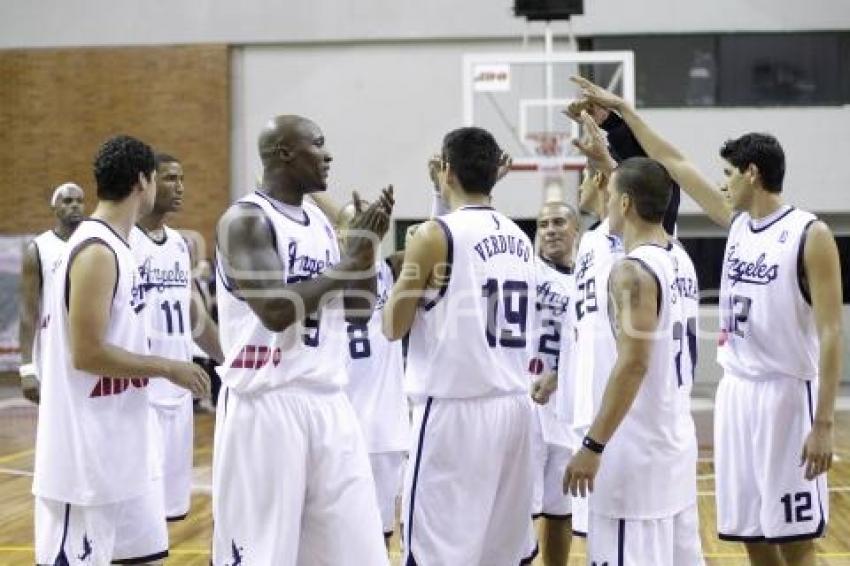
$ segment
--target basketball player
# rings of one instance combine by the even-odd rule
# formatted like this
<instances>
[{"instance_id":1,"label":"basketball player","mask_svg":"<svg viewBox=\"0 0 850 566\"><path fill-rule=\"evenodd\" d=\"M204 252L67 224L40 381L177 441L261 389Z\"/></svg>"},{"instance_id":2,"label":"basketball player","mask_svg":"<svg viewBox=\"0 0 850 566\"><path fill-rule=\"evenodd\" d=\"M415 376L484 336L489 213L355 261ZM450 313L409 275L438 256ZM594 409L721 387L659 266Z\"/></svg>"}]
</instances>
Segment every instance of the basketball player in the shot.
<instances>
[{"instance_id":1,"label":"basketball player","mask_svg":"<svg viewBox=\"0 0 850 566\"><path fill-rule=\"evenodd\" d=\"M32 240L25 250L22 264L20 334L21 365L19 369L22 391L25 398L35 403L39 403L39 382L42 376L40 362L43 358L40 345L40 328L49 322L41 318L47 312L46 302L54 285L54 267L65 248L67 241L82 220L84 211L84 194L82 189L74 183L65 183L55 189L50 202L57 219L54 228L44 232Z\"/></svg>"},{"instance_id":2,"label":"basketball player","mask_svg":"<svg viewBox=\"0 0 850 566\"><path fill-rule=\"evenodd\" d=\"M156 473L147 387L151 376L162 376L200 396L209 390L204 370L193 364L149 355L144 320L145 303L136 263L126 239L138 218L151 209L155 196L154 154L146 144L128 136L117 136L106 141L97 152L94 168L99 203L90 219L83 221L69 239L56 271L56 284L49 298L45 336L44 380L38 424L33 491L35 498L35 551L37 564L61 564L158 563L169 551L161 488L152 479Z\"/></svg>"},{"instance_id":3,"label":"basketball player","mask_svg":"<svg viewBox=\"0 0 850 566\"><path fill-rule=\"evenodd\" d=\"M550 395L555 390L571 399L568 383L558 383L559 367L563 364L569 366L564 375L574 372L573 357L575 325L575 317L572 303L575 286L573 266L573 255L578 226L578 216L574 209L566 203L557 201L544 203L537 218L537 232L540 244L537 266L537 290L536 303L541 329L534 356L530 361L529 370L532 375L543 376L535 385L533 397L539 404L535 407L536 418L533 425L532 448L535 476L533 517L540 520L538 527L542 548L542 559L545 566L564 565L568 562L571 539L571 507L569 494L565 494L562 488L563 472L575 447L575 443L564 414L556 409L557 400Z\"/></svg>"},{"instance_id":4,"label":"basketball player","mask_svg":"<svg viewBox=\"0 0 850 566\"><path fill-rule=\"evenodd\" d=\"M612 265L623 256L622 240L611 232L608 220L609 178L616 164L607 153L599 130L586 113L581 117L585 127L585 138L576 145L589 159L596 169L587 175L580 189L580 209L596 215L600 220L588 228L580 240L575 267L575 293L574 304L576 335L574 376L566 375L567 366L559 366L559 382L573 382L571 389L574 393L572 420L574 430L580 439L590 426L615 362L617 349L608 307L608 281ZM585 536L587 532L588 511L586 498L578 496L572 498L572 530L576 535Z\"/></svg>"},{"instance_id":5,"label":"basketball player","mask_svg":"<svg viewBox=\"0 0 850 566\"><path fill-rule=\"evenodd\" d=\"M750 133L725 143L720 152L724 165L726 197L709 182L683 154L652 130L626 102L586 80L575 78L586 98L621 114L650 156L660 161L714 221L729 229L720 289L721 329L717 359L725 371L717 391L715 417L715 461L717 516L720 539L744 541L752 563L769 566L814 564L815 556L814 539L823 536L828 518L826 474L832 463L834 407L842 360L841 277L836 243L829 228L811 214L784 204L781 194L785 169L784 153L778 141L770 135Z\"/></svg>"},{"instance_id":6,"label":"basketball player","mask_svg":"<svg viewBox=\"0 0 850 566\"><path fill-rule=\"evenodd\" d=\"M690 410L690 395L696 358L697 282L693 264L684 249L666 234L662 222L670 199L672 180L660 164L647 158L630 158L619 165L612 176L608 217L611 233L622 235L628 254L611 269L609 298L613 304L617 347L616 361L595 416L580 449L570 462L564 477L564 488L576 495L591 492L587 563L632 566L687 566L703 564L698 527L696 500L696 434Z\"/></svg>"},{"instance_id":7,"label":"basketball player","mask_svg":"<svg viewBox=\"0 0 850 566\"><path fill-rule=\"evenodd\" d=\"M421 225L410 238L400 276L384 310L383 331L390 340L398 340L409 332L407 390L413 404L414 445L405 477L402 518L405 523L406 564L518 564L524 557L530 529L533 477L530 450L532 416L527 368L533 347L534 305L528 294L537 288L532 244L515 223L489 206L491 191L496 181L502 152L491 134L479 128L469 127L448 132L443 141L439 179L440 190L452 211Z\"/></svg>"},{"instance_id":8,"label":"basketball player","mask_svg":"<svg viewBox=\"0 0 850 566\"><path fill-rule=\"evenodd\" d=\"M409 439L409 409L403 386L404 367L401 342L389 342L381 331L382 314L399 267L389 258L376 262L377 299L372 317L368 320L347 323L348 353L348 383L346 391L363 430L375 485L385 542L388 546L393 532L397 497L401 491L402 470ZM340 210L338 228L344 247L345 235L356 214L354 203L349 203Z\"/></svg>"},{"instance_id":9,"label":"basketball player","mask_svg":"<svg viewBox=\"0 0 850 566\"><path fill-rule=\"evenodd\" d=\"M139 267L140 280L145 296L150 352L174 360L192 361L193 333L209 356L219 361L223 359L217 336L217 327L193 297L191 261L187 242L180 233L164 224L166 215L178 212L182 209L184 191L182 166L176 158L160 152L155 155L156 171L156 195L153 210L141 219L131 231L129 242ZM148 395L158 420L158 441L162 449L164 468L162 478L167 521L181 520L187 516L191 498L193 431L193 400L190 391L161 379L152 381L148 388Z\"/></svg>"},{"instance_id":10,"label":"basketball player","mask_svg":"<svg viewBox=\"0 0 850 566\"><path fill-rule=\"evenodd\" d=\"M274 117L263 127L258 143L263 169L262 187L240 199L225 212L218 225L217 282L220 334L226 362L219 368L223 385L218 407L213 470L213 564L222 565L235 563L289 565L388 565L367 451L356 417L344 392L348 347L345 321L366 321L371 313L349 299L375 295L375 247L386 231L393 203L391 186L363 213L355 196L357 214L351 224L341 256L332 225L316 206L304 200L305 194L325 190L331 156L320 128L305 117L287 115ZM358 310L344 312L343 303Z\"/></svg>"}]
</instances>

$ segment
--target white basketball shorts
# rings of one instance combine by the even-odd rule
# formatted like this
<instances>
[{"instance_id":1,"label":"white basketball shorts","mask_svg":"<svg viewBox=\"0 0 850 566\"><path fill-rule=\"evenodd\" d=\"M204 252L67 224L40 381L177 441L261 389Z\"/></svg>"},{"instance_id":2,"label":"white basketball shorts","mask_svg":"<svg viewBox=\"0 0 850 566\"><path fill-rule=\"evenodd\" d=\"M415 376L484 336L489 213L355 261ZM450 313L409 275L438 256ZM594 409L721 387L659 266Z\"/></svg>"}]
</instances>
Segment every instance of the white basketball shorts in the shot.
<instances>
[{"instance_id":1,"label":"white basketball shorts","mask_svg":"<svg viewBox=\"0 0 850 566\"><path fill-rule=\"evenodd\" d=\"M646 520L617 519L606 517L590 512L589 520L587 564L617 566L704 566L699 533L697 506L695 504L670 518Z\"/></svg>"},{"instance_id":2,"label":"white basketball shorts","mask_svg":"<svg viewBox=\"0 0 850 566\"><path fill-rule=\"evenodd\" d=\"M812 426L817 394L817 384L787 377L780 377L756 381L742 378L726 373L719 384L716 397L714 423L717 526L720 539L747 542L763 541L777 543L823 537L828 519L828 496L825 473L809 482L804 476L805 468L800 465L803 446Z\"/></svg>"},{"instance_id":3,"label":"white basketball shorts","mask_svg":"<svg viewBox=\"0 0 850 566\"><path fill-rule=\"evenodd\" d=\"M466 399L429 399L413 405L414 439L405 476L402 515L405 550L404 564L421 566L475 564L518 564L525 556L531 520L534 474L531 457L531 427L533 415L528 394Z\"/></svg>"},{"instance_id":4,"label":"white basketball shorts","mask_svg":"<svg viewBox=\"0 0 850 566\"><path fill-rule=\"evenodd\" d=\"M223 415L218 419L213 470L213 565L220 566L235 564L273 564L277 566L337 566L388 565L370 465L360 427L344 392L320 392L284 387L255 395L239 395L227 388L217 409Z\"/></svg>"},{"instance_id":5,"label":"white basketball shorts","mask_svg":"<svg viewBox=\"0 0 850 566\"><path fill-rule=\"evenodd\" d=\"M193 464L193 404L191 395L184 395L179 405L166 407L153 405L158 424L158 438L163 456L163 485L166 517L168 521L178 521L187 517L190 507Z\"/></svg>"},{"instance_id":6,"label":"white basketball shorts","mask_svg":"<svg viewBox=\"0 0 850 566\"><path fill-rule=\"evenodd\" d=\"M571 496L572 528L572 532L574 536L587 537L589 517L589 498L579 496L575 497Z\"/></svg>"},{"instance_id":7,"label":"white basketball shorts","mask_svg":"<svg viewBox=\"0 0 850 566\"><path fill-rule=\"evenodd\" d=\"M553 519L565 519L571 516L571 497L563 491L563 479L566 468L572 455L572 450L564 446L545 442L539 429L539 425L533 425L532 446L532 455L535 477L534 485L533 514L535 518L541 516Z\"/></svg>"},{"instance_id":8,"label":"white basketball shorts","mask_svg":"<svg viewBox=\"0 0 850 566\"><path fill-rule=\"evenodd\" d=\"M76 505L35 496L35 554L37 564L66 564L73 565L142 563L162 559L168 555L168 534L164 513L161 480L152 480L149 490L141 496L113 504L90 506Z\"/></svg>"},{"instance_id":9,"label":"white basketball shorts","mask_svg":"<svg viewBox=\"0 0 850 566\"><path fill-rule=\"evenodd\" d=\"M396 504L401 491L404 465L406 452L383 452L369 454L369 459L372 471L383 531L385 537L391 536L394 530L396 515Z\"/></svg>"}]
</instances>

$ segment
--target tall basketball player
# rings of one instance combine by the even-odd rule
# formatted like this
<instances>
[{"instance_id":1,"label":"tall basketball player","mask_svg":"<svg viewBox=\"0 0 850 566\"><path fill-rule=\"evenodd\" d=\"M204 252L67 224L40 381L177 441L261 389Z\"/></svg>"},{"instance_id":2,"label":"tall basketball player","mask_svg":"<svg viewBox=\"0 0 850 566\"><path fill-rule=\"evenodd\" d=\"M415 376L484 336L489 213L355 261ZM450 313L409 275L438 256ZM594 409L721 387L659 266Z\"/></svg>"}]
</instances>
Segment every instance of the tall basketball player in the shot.
<instances>
[{"instance_id":1,"label":"tall basketball player","mask_svg":"<svg viewBox=\"0 0 850 566\"><path fill-rule=\"evenodd\" d=\"M524 557L530 526L533 478L530 450L532 416L527 368L533 345L536 278L533 245L515 223L489 206L490 194L497 179L502 152L491 134L479 128L461 128L448 133L443 141L439 178L440 190L453 211L425 223L411 236L401 273L384 310L384 333L393 341L410 332L406 387L413 404L414 439L405 479L402 517L405 524L406 564L518 564Z\"/></svg>"},{"instance_id":2,"label":"tall basketball player","mask_svg":"<svg viewBox=\"0 0 850 566\"><path fill-rule=\"evenodd\" d=\"M574 395L571 419L575 431L580 439L585 434L593 419L616 359L616 340L611 331L611 314L608 307L608 282L611 268L623 255L622 240L611 232L608 219L609 179L615 164L606 150L599 130L586 113L582 119L585 125L586 138L577 145L596 169L589 173L580 188L580 209L593 214L600 219L583 234L580 241L575 268L575 291L574 308L576 325L575 364L574 376L564 375L566 365L559 368L559 381L572 381ZM572 528L575 535L584 536L587 532L588 502L585 496L574 496L572 500Z\"/></svg>"},{"instance_id":3,"label":"tall basketball player","mask_svg":"<svg viewBox=\"0 0 850 566\"><path fill-rule=\"evenodd\" d=\"M743 541L753 563L768 566L813 564L816 558L813 540L824 535L828 516L828 496L825 473L832 463L834 407L842 360L841 277L836 243L827 225L811 214L784 203L781 195L785 169L784 153L777 139L765 134L748 134L725 143L721 149L728 197L714 187L682 153L652 130L628 103L584 79L575 78L586 98L620 113L650 156L660 161L715 222L729 229L720 287L721 329L717 359L725 371L717 392L715 415L715 462L718 529L721 539Z\"/></svg>"},{"instance_id":4,"label":"tall basketball player","mask_svg":"<svg viewBox=\"0 0 850 566\"><path fill-rule=\"evenodd\" d=\"M145 312L151 353L175 360L192 361L193 334L197 334L196 341L203 346L208 356L219 361L223 359L218 340L216 325L193 298L192 271L188 244L181 234L164 223L166 216L181 211L184 196L183 169L179 161L170 155L159 153L155 155L156 169L156 196L152 211L140 219L131 232L129 241L140 270L139 274L146 304ZM182 520L188 514L191 496L193 441L193 400L190 392L165 380L153 380L148 389L148 395L158 419L158 438L163 458L163 485L166 517L168 521Z\"/></svg>"},{"instance_id":5,"label":"tall basketball player","mask_svg":"<svg viewBox=\"0 0 850 566\"><path fill-rule=\"evenodd\" d=\"M542 376L535 384L533 397L536 402L532 439L532 452L535 466L534 505L533 513L537 520L543 563L547 566L564 565L568 562L571 539L571 504L569 494L565 494L562 488L563 473L575 445L574 436L556 397L550 396L553 391L572 401L571 381L560 383L558 379L560 365L568 366L563 376L574 373L575 316L573 303L575 286L573 266L573 258L578 227L578 216L575 210L564 202L554 201L543 204L537 219L537 230L540 246L537 262L536 308L541 331L529 367L531 375Z\"/></svg>"},{"instance_id":6,"label":"tall basketball player","mask_svg":"<svg viewBox=\"0 0 850 566\"><path fill-rule=\"evenodd\" d=\"M126 239L136 220L151 209L155 196L155 171L153 151L146 144L128 136L117 136L102 144L93 164L99 202L91 218L82 222L69 240L57 268L56 284L49 298L45 339L44 379L38 425L34 473L36 562L40 564L107 564L111 562L156 563L168 554L168 542L161 488L152 480L158 473L151 433L152 423L147 390L151 376L163 376L201 396L209 390L204 370L194 364L147 355L148 347L144 321L145 304L136 263Z\"/></svg>"},{"instance_id":7,"label":"tall basketball player","mask_svg":"<svg viewBox=\"0 0 850 566\"><path fill-rule=\"evenodd\" d=\"M46 302L54 285L54 269L66 246L67 241L82 220L84 211L84 194L82 189L74 183L65 183L55 189L51 199L51 206L57 219L54 227L33 239L24 252L20 290L22 298L20 320L20 335L21 365L19 369L23 396L36 404L39 400L39 382L42 377L40 362L43 357L41 350L40 329L48 323L42 317L47 313Z\"/></svg>"},{"instance_id":8,"label":"tall basketball player","mask_svg":"<svg viewBox=\"0 0 850 566\"><path fill-rule=\"evenodd\" d=\"M661 165L647 158L630 158L619 165L612 177L608 216L611 232L623 237L628 254L611 269L609 298L612 304L617 346L616 361L591 425L576 456L570 461L563 483L573 494L591 492L588 534L588 562L596 564L687 566L703 564L699 535L696 501L696 434L689 404L696 356L696 327L698 307L698 290L694 266L684 249L667 235L662 224L672 190L672 180Z\"/></svg>"},{"instance_id":9,"label":"tall basketball player","mask_svg":"<svg viewBox=\"0 0 850 566\"><path fill-rule=\"evenodd\" d=\"M270 119L259 136L258 147L264 170L261 187L230 206L219 222L217 263L219 319L225 362L219 369L224 384L218 405L213 472L213 564L338 565L388 565L367 451L356 417L343 389L347 382L346 364L349 353L345 321L366 321L371 313L350 299L375 298L375 247L387 230L393 204L391 187L363 212L358 208L341 255L332 224L318 208L304 199L305 194L325 190L331 157L319 126L304 117L285 115ZM358 310L345 312L344 305Z\"/></svg>"}]
</instances>

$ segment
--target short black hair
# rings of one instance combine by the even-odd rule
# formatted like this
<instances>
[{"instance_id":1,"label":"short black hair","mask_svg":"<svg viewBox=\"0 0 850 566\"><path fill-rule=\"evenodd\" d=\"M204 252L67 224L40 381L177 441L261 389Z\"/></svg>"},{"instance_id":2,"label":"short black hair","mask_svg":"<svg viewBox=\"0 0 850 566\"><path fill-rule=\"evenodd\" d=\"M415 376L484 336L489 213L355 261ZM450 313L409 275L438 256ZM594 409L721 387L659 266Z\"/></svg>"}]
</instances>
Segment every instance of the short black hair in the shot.
<instances>
[{"instance_id":1,"label":"short black hair","mask_svg":"<svg viewBox=\"0 0 850 566\"><path fill-rule=\"evenodd\" d=\"M155 165L158 170L161 165L167 163L180 163L180 160L170 154L162 152L157 152L155 155Z\"/></svg>"},{"instance_id":2,"label":"short black hair","mask_svg":"<svg viewBox=\"0 0 850 566\"><path fill-rule=\"evenodd\" d=\"M130 195L132 187L138 182L140 172L149 180L155 169L155 160L154 153L150 146L139 140L130 136L119 135L108 139L99 149L94 160L94 173L96 181L98 199L109 201L122 201Z\"/></svg>"},{"instance_id":3,"label":"short black hair","mask_svg":"<svg viewBox=\"0 0 850 566\"><path fill-rule=\"evenodd\" d=\"M461 127L450 132L444 137L442 151L444 160L447 161L465 191L489 195L497 180L498 172L502 151L493 136L487 131L478 127Z\"/></svg>"},{"instance_id":4,"label":"short black hair","mask_svg":"<svg viewBox=\"0 0 850 566\"><path fill-rule=\"evenodd\" d=\"M635 203L636 210L640 218L647 222L660 224L663 220L671 197L673 182L667 170L658 162L652 159L643 157L632 157L621 162L615 170L617 179L616 188L618 192L628 194Z\"/></svg>"},{"instance_id":5,"label":"short black hair","mask_svg":"<svg viewBox=\"0 0 850 566\"><path fill-rule=\"evenodd\" d=\"M743 173L752 162L757 167L762 180L763 187L767 192L778 193L782 192L785 170L785 155L782 147L774 136L762 133L748 133L736 139L727 140L720 149L720 155Z\"/></svg>"}]
</instances>

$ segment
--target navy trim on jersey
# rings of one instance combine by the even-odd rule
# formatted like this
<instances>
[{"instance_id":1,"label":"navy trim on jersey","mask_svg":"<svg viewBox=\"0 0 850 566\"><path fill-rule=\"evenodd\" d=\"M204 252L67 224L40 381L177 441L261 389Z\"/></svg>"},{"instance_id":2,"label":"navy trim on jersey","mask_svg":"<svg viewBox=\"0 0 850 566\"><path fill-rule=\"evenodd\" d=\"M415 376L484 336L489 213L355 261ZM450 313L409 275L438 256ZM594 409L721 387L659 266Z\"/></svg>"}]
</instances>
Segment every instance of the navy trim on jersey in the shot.
<instances>
[{"instance_id":1,"label":"navy trim on jersey","mask_svg":"<svg viewBox=\"0 0 850 566\"><path fill-rule=\"evenodd\" d=\"M519 566L524 566L531 565L534 560L539 554L539 545L537 541L535 541L535 546L530 555L520 560Z\"/></svg>"},{"instance_id":2,"label":"navy trim on jersey","mask_svg":"<svg viewBox=\"0 0 850 566\"><path fill-rule=\"evenodd\" d=\"M573 536L576 536L582 538L587 538L587 534L588 533L573 529L571 531Z\"/></svg>"},{"instance_id":3,"label":"navy trim on jersey","mask_svg":"<svg viewBox=\"0 0 850 566\"><path fill-rule=\"evenodd\" d=\"M754 233L759 233L764 231L771 227L784 218L793 211L795 210L795 207L789 205L789 208L783 213L765 225L758 228L753 227L753 220L751 217L748 223L749 230Z\"/></svg>"},{"instance_id":4,"label":"navy trim on jersey","mask_svg":"<svg viewBox=\"0 0 850 566\"><path fill-rule=\"evenodd\" d=\"M215 269L217 273L219 278L221 279L222 285L233 297L240 301L244 302L244 299L237 294L234 287L224 272L220 264L221 264L220 256L217 256L215 262Z\"/></svg>"},{"instance_id":5,"label":"navy trim on jersey","mask_svg":"<svg viewBox=\"0 0 850 566\"><path fill-rule=\"evenodd\" d=\"M602 224L603 220L600 219L595 222L590 226L587 229L588 233L589 231L593 231L595 230Z\"/></svg>"},{"instance_id":6,"label":"navy trim on jersey","mask_svg":"<svg viewBox=\"0 0 850 566\"><path fill-rule=\"evenodd\" d=\"M624 566L625 562L624 560L625 550L625 528L626 524L625 519L619 519L618 546L618 566Z\"/></svg>"},{"instance_id":7,"label":"navy trim on jersey","mask_svg":"<svg viewBox=\"0 0 850 566\"><path fill-rule=\"evenodd\" d=\"M177 522L185 520L188 516L188 510L187 512L180 515L172 516L166 516L166 521L169 522Z\"/></svg>"},{"instance_id":8,"label":"navy trim on jersey","mask_svg":"<svg viewBox=\"0 0 850 566\"><path fill-rule=\"evenodd\" d=\"M805 270L804 256L806 240L807 242L808 231L811 226L817 219L812 219L804 226L797 253L797 278L799 290L807 304L812 305L810 293L808 288Z\"/></svg>"},{"instance_id":9,"label":"navy trim on jersey","mask_svg":"<svg viewBox=\"0 0 850 566\"><path fill-rule=\"evenodd\" d=\"M119 235L116 231L111 225L104 221L100 219L96 218L89 218L84 221L89 221L96 222L101 224L112 232L129 250L130 246L126 239Z\"/></svg>"},{"instance_id":10,"label":"navy trim on jersey","mask_svg":"<svg viewBox=\"0 0 850 566\"><path fill-rule=\"evenodd\" d=\"M453 264L453 238L450 230L443 220L439 218L433 218L442 229L446 237L447 243L446 266L446 273L438 292L437 296L423 305L422 308L427 311L432 309L442 297L444 297L447 291L451 276Z\"/></svg>"},{"instance_id":11,"label":"navy trim on jersey","mask_svg":"<svg viewBox=\"0 0 850 566\"><path fill-rule=\"evenodd\" d=\"M147 237L150 241L159 246L164 245L168 240L168 234L163 224L163 237L161 241L157 240L139 224L136 224L136 228Z\"/></svg>"},{"instance_id":12,"label":"navy trim on jersey","mask_svg":"<svg viewBox=\"0 0 850 566\"><path fill-rule=\"evenodd\" d=\"M35 249L36 255L36 260L38 265L39 287L39 295L43 290L43 268L40 251L39 247L35 239L32 240Z\"/></svg>"},{"instance_id":13,"label":"navy trim on jersey","mask_svg":"<svg viewBox=\"0 0 850 566\"><path fill-rule=\"evenodd\" d=\"M70 273L73 262L77 254L90 245L96 242L102 243L113 255L115 260L116 278L114 286L112 299L114 299L117 293L118 284L120 280L120 267L116 252L106 241L98 237L91 237L82 241L70 251L69 256L68 263L65 275L65 302L66 310L69 310L70 288Z\"/></svg>"},{"instance_id":14,"label":"navy trim on jersey","mask_svg":"<svg viewBox=\"0 0 850 566\"><path fill-rule=\"evenodd\" d=\"M672 240L668 240L667 245L662 245L655 243L650 242L642 244L637 247L646 246L656 247L667 251L672 251L673 247L673 243Z\"/></svg>"},{"instance_id":15,"label":"navy trim on jersey","mask_svg":"<svg viewBox=\"0 0 850 566\"><path fill-rule=\"evenodd\" d=\"M304 216L303 221L289 216L283 209L279 207L278 201L269 195L256 189L254 192L269 203L274 209L288 219L303 226L310 226L310 218L306 211L302 207L302 212ZM254 203L246 203L250 205ZM244 200L239 202L245 202Z\"/></svg>"},{"instance_id":16,"label":"navy trim on jersey","mask_svg":"<svg viewBox=\"0 0 850 566\"><path fill-rule=\"evenodd\" d=\"M169 556L169 552L166 548L165 550L149 555L141 557L137 557L122 559L113 559L111 563L114 564L122 564L126 565L131 564L143 564L165 558Z\"/></svg>"},{"instance_id":17,"label":"navy trim on jersey","mask_svg":"<svg viewBox=\"0 0 850 566\"><path fill-rule=\"evenodd\" d=\"M486 205L467 205L459 208L458 210L484 210L491 211L496 210L492 206Z\"/></svg>"},{"instance_id":18,"label":"navy trim on jersey","mask_svg":"<svg viewBox=\"0 0 850 566\"><path fill-rule=\"evenodd\" d=\"M630 256L626 256L626 260L632 260L638 263L647 271L651 274L655 281L657 288L657 315L660 315L662 302L662 287L659 279L657 275L653 269L649 265L649 264L640 258Z\"/></svg>"},{"instance_id":19,"label":"navy trim on jersey","mask_svg":"<svg viewBox=\"0 0 850 566\"><path fill-rule=\"evenodd\" d=\"M574 265L565 266L557 264L551 260L541 255L537 256L539 257L543 263L554 270L558 272L566 275L570 275L574 274Z\"/></svg>"},{"instance_id":20,"label":"navy trim on jersey","mask_svg":"<svg viewBox=\"0 0 850 566\"><path fill-rule=\"evenodd\" d=\"M409 514L407 526L407 555L406 566L415 566L416 562L414 557L412 548L413 540L412 536L413 530L413 520L414 514L416 489L418 481L426 426L434 397L428 397L424 411L420 428L416 456L414 462L414 468L410 493Z\"/></svg>"}]
</instances>

